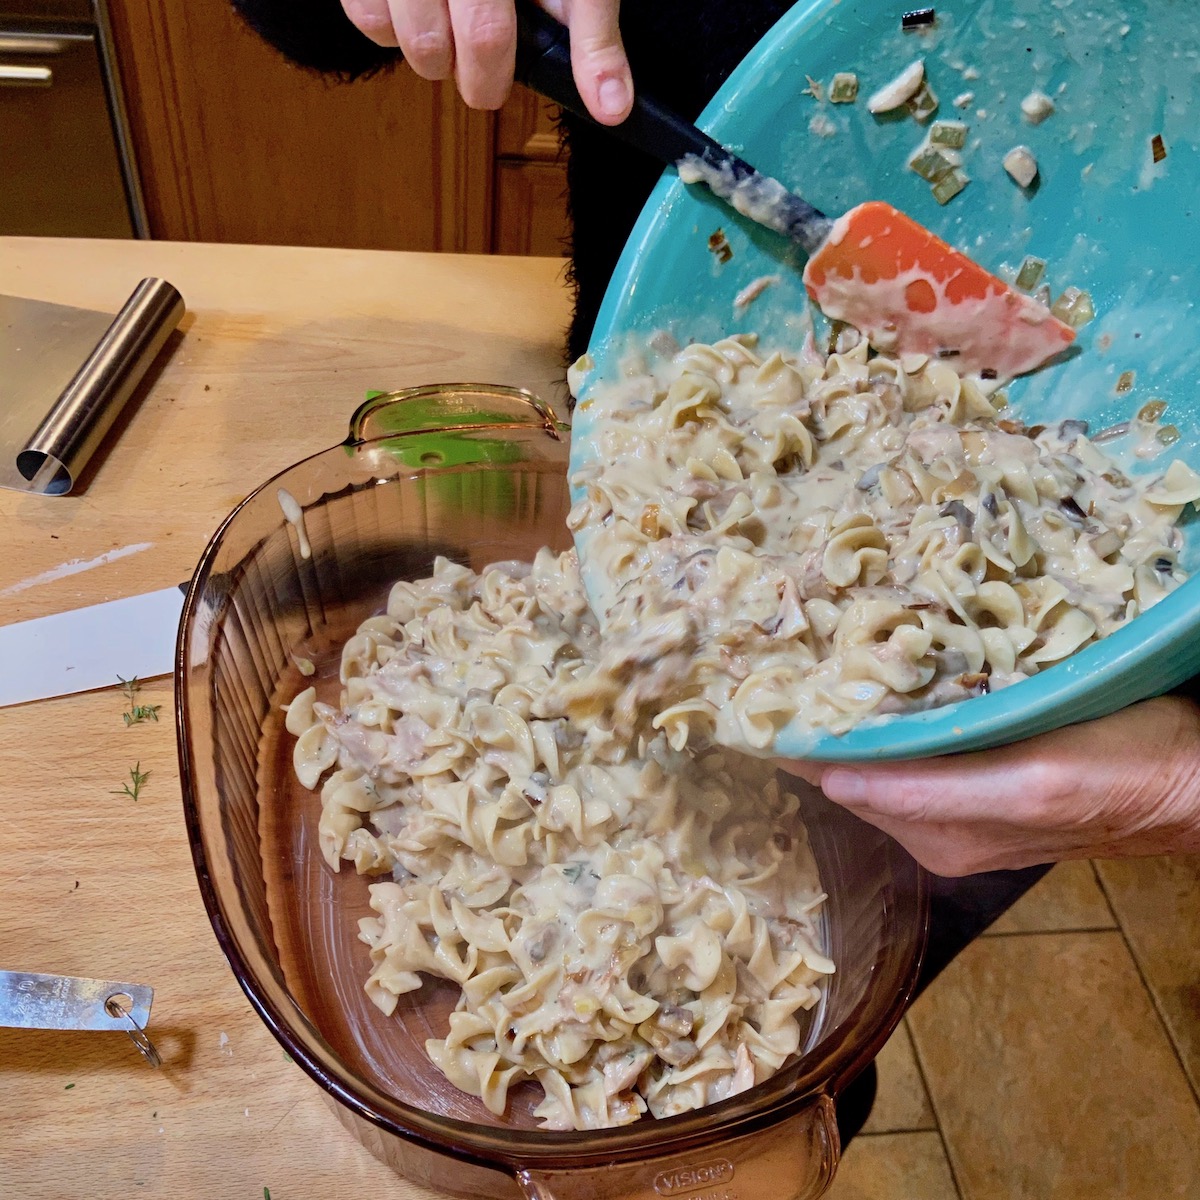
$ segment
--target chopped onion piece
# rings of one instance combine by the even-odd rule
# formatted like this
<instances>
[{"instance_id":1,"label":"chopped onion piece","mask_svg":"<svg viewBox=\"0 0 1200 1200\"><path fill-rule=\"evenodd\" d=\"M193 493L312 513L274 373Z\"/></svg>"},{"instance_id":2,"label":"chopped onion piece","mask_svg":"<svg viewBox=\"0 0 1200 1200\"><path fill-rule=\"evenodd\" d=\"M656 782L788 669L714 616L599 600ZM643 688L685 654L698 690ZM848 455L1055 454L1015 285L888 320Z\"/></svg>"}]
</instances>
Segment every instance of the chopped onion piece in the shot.
<instances>
[{"instance_id":1,"label":"chopped onion piece","mask_svg":"<svg viewBox=\"0 0 1200 1200\"><path fill-rule=\"evenodd\" d=\"M968 130L967 124L959 121L942 121L934 122L931 128L929 138L931 144L959 151L965 147Z\"/></svg>"},{"instance_id":2,"label":"chopped onion piece","mask_svg":"<svg viewBox=\"0 0 1200 1200\"><path fill-rule=\"evenodd\" d=\"M1099 445L1127 435L1130 431L1129 422L1121 422L1104 429L1091 436L1090 441L1095 445Z\"/></svg>"},{"instance_id":3,"label":"chopped onion piece","mask_svg":"<svg viewBox=\"0 0 1200 1200\"><path fill-rule=\"evenodd\" d=\"M968 108L974 103L975 97L975 93L971 91L965 91L956 96L953 102L954 107L962 109Z\"/></svg>"},{"instance_id":4,"label":"chopped onion piece","mask_svg":"<svg viewBox=\"0 0 1200 1200\"><path fill-rule=\"evenodd\" d=\"M1156 398L1149 401L1137 412L1137 419L1147 423L1153 423L1159 420L1166 411L1167 405L1165 401Z\"/></svg>"},{"instance_id":5,"label":"chopped onion piece","mask_svg":"<svg viewBox=\"0 0 1200 1200\"><path fill-rule=\"evenodd\" d=\"M1135 382L1135 372L1131 370L1125 370L1120 376L1116 385L1116 392L1119 394L1125 394L1132 390Z\"/></svg>"},{"instance_id":6,"label":"chopped onion piece","mask_svg":"<svg viewBox=\"0 0 1200 1200\"><path fill-rule=\"evenodd\" d=\"M1092 538L1091 549L1101 559L1105 559L1120 549L1123 544L1122 538L1114 530L1105 530Z\"/></svg>"},{"instance_id":7,"label":"chopped onion piece","mask_svg":"<svg viewBox=\"0 0 1200 1200\"><path fill-rule=\"evenodd\" d=\"M939 204L945 205L965 188L970 178L960 169L955 167L932 186L932 194Z\"/></svg>"},{"instance_id":8,"label":"chopped onion piece","mask_svg":"<svg viewBox=\"0 0 1200 1200\"><path fill-rule=\"evenodd\" d=\"M1094 319L1095 313L1090 294L1078 288L1067 287L1051 307L1051 313L1072 328L1077 329Z\"/></svg>"},{"instance_id":9,"label":"chopped onion piece","mask_svg":"<svg viewBox=\"0 0 1200 1200\"><path fill-rule=\"evenodd\" d=\"M1030 149L1022 144L1014 147L1004 156L1003 163L1004 169L1017 184L1023 188L1029 188L1037 178L1038 172L1038 166L1037 161Z\"/></svg>"},{"instance_id":10,"label":"chopped onion piece","mask_svg":"<svg viewBox=\"0 0 1200 1200\"><path fill-rule=\"evenodd\" d=\"M858 89L858 79L856 74L848 72L839 72L834 75L830 84L829 97L831 103L852 103L856 100Z\"/></svg>"},{"instance_id":11,"label":"chopped onion piece","mask_svg":"<svg viewBox=\"0 0 1200 1200\"><path fill-rule=\"evenodd\" d=\"M1055 111L1055 106L1052 99L1044 93L1038 90L1033 90L1021 102L1020 106L1025 119L1032 124L1039 124Z\"/></svg>"},{"instance_id":12,"label":"chopped onion piece","mask_svg":"<svg viewBox=\"0 0 1200 1200\"><path fill-rule=\"evenodd\" d=\"M1015 288L1025 292L1032 292L1042 281L1046 265L1045 260L1032 256L1026 256L1017 273L1015 281Z\"/></svg>"},{"instance_id":13,"label":"chopped onion piece","mask_svg":"<svg viewBox=\"0 0 1200 1200\"><path fill-rule=\"evenodd\" d=\"M1169 446L1178 442L1181 436L1179 429L1174 424L1168 424L1159 428L1156 434L1157 441L1164 446Z\"/></svg>"},{"instance_id":14,"label":"chopped onion piece","mask_svg":"<svg viewBox=\"0 0 1200 1200\"><path fill-rule=\"evenodd\" d=\"M875 115L892 111L907 103L918 92L924 79L924 61L918 58L887 84L874 93L867 101L868 110Z\"/></svg>"},{"instance_id":15,"label":"chopped onion piece","mask_svg":"<svg viewBox=\"0 0 1200 1200\"><path fill-rule=\"evenodd\" d=\"M734 310L744 309L768 288L781 282L781 276L777 274L771 274L758 277L738 292L733 301Z\"/></svg>"},{"instance_id":16,"label":"chopped onion piece","mask_svg":"<svg viewBox=\"0 0 1200 1200\"><path fill-rule=\"evenodd\" d=\"M939 105L938 98L929 85L926 79L921 84L916 94L907 102L907 106L914 117L918 122L924 123L936 112Z\"/></svg>"},{"instance_id":17,"label":"chopped onion piece","mask_svg":"<svg viewBox=\"0 0 1200 1200\"><path fill-rule=\"evenodd\" d=\"M958 165L957 156L923 142L908 159L908 167L923 179L932 184L939 181Z\"/></svg>"}]
</instances>

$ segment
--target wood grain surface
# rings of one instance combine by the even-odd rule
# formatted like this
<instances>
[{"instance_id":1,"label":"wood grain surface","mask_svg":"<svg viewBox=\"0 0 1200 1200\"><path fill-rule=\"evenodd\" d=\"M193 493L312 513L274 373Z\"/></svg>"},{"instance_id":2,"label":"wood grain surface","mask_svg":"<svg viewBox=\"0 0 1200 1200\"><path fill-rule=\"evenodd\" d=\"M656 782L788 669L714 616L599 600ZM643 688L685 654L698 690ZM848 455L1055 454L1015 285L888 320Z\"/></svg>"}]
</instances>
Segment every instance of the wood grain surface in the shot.
<instances>
[{"instance_id":1,"label":"wood grain surface","mask_svg":"<svg viewBox=\"0 0 1200 1200\"><path fill-rule=\"evenodd\" d=\"M343 1130L318 1088L284 1054L252 1011L219 953L197 892L182 819L169 679L145 684L141 700L162 706L159 723L123 726L124 700L116 689L0 709L0 967L141 982L156 988L150 1031L166 1062L153 1072L121 1035L0 1030L0 1196L7 1198L152 1197L258 1200L269 1187L272 1200L375 1196L435 1200L435 1194L395 1177ZM0 491L0 624L164 587L188 577L210 534L242 496L281 468L339 441L365 390L471 379L530 387L549 399L561 399L561 343L569 309L559 261L257 247L0 238L0 292L115 312L141 276L158 273L181 289L190 309L168 357L136 396L78 495L53 499ZM150 774L136 802L118 793L134 764ZM142 543L146 548L89 568L92 559Z\"/></svg>"},{"instance_id":2,"label":"wood grain surface","mask_svg":"<svg viewBox=\"0 0 1200 1200\"><path fill-rule=\"evenodd\" d=\"M108 5L152 234L156 237L194 240L476 252L491 250L494 113L467 110L451 82L429 83L404 66L345 85L291 65L237 19L228 0L200 3L183 0L109 0Z\"/></svg>"}]
</instances>

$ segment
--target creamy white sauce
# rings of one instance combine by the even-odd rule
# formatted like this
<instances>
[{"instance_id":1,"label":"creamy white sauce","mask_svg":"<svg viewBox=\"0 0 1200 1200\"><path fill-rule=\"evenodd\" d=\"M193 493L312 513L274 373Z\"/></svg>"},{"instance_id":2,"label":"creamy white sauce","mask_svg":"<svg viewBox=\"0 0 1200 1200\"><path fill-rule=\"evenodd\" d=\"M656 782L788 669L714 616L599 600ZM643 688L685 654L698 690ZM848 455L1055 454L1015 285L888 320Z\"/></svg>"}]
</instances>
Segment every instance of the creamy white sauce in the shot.
<instances>
[{"instance_id":1,"label":"creamy white sauce","mask_svg":"<svg viewBox=\"0 0 1200 1200\"><path fill-rule=\"evenodd\" d=\"M797 240L811 252L825 239L831 225L827 218L816 216L800 231L796 223L798 198L776 179L757 173L739 179L729 162L716 166L695 155L689 155L675 164L680 179L687 184L703 183L717 196L731 205L736 211L759 224Z\"/></svg>"},{"instance_id":2,"label":"creamy white sauce","mask_svg":"<svg viewBox=\"0 0 1200 1200\"><path fill-rule=\"evenodd\" d=\"M302 559L307 559L311 558L311 547L307 534L303 510L292 494L284 488L278 488L277 493L278 503L286 521L293 526L296 531Z\"/></svg>"}]
</instances>

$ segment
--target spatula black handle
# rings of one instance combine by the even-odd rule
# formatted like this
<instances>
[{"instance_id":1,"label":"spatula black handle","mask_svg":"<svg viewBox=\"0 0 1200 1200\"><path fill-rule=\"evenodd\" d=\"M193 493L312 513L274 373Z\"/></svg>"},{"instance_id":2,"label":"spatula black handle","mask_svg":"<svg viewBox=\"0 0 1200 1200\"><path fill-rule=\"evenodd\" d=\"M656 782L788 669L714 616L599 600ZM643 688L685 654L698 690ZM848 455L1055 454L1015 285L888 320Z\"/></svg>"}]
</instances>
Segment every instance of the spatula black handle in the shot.
<instances>
[{"instance_id":1,"label":"spatula black handle","mask_svg":"<svg viewBox=\"0 0 1200 1200\"><path fill-rule=\"evenodd\" d=\"M515 76L518 81L578 116L592 120L573 79L568 29L529 0L518 0L516 6L518 29ZM731 157L717 143L694 126L639 91L630 117L618 126L608 127L614 136L666 163L673 164L690 155L707 158L715 163Z\"/></svg>"},{"instance_id":2,"label":"spatula black handle","mask_svg":"<svg viewBox=\"0 0 1200 1200\"><path fill-rule=\"evenodd\" d=\"M626 143L672 166L693 155L719 170L728 169L736 182L765 180L752 166L640 89L636 91L633 109L626 120L617 126L602 126L591 117L575 84L571 65L568 29L530 0L516 0L518 31L515 70L516 80L572 113L599 126ZM786 212L767 224L793 238L810 251L822 240L830 222L823 214L793 193L787 197Z\"/></svg>"}]
</instances>

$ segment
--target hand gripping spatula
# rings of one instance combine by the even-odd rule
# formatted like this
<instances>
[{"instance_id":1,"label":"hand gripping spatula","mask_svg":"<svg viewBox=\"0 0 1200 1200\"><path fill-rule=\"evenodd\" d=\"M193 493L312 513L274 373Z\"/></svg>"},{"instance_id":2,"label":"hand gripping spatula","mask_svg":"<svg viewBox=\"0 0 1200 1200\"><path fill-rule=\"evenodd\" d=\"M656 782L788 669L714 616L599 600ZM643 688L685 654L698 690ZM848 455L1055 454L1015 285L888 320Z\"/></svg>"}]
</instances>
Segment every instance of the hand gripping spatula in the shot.
<instances>
[{"instance_id":1,"label":"hand gripping spatula","mask_svg":"<svg viewBox=\"0 0 1200 1200\"><path fill-rule=\"evenodd\" d=\"M685 183L702 183L745 216L795 241L809 256L803 277L809 296L828 317L855 326L880 350L952 357L956 371L1006 380L1041 366L1072 343L1075 332L1035 299L1014 289L889 204L878 200L862 203L835 221L777 181L764 175L686 121L639 90L630 116L620 126L601 126L623 141L677 168ZM591 120L572 77L567 29L527 0L518 0L517 80L573 113Z\"/></svg>"}]
</instances>

